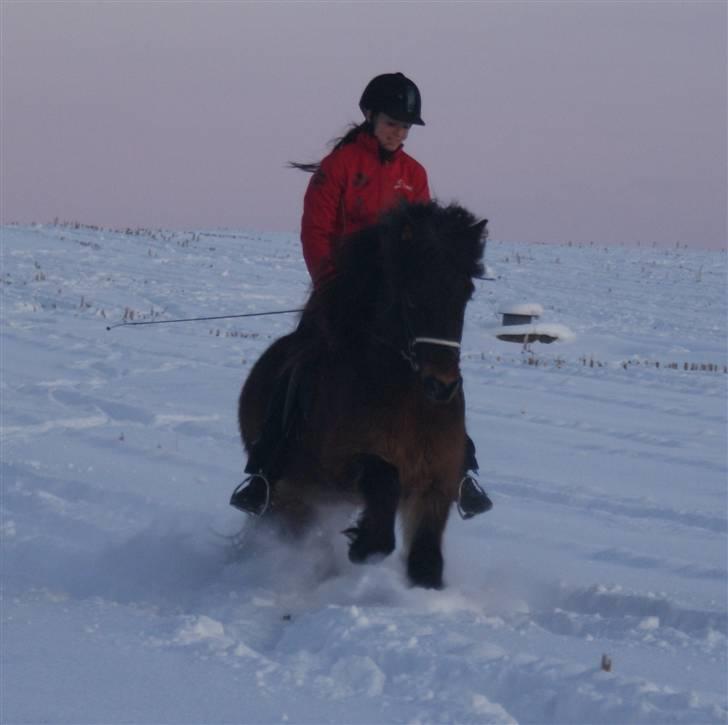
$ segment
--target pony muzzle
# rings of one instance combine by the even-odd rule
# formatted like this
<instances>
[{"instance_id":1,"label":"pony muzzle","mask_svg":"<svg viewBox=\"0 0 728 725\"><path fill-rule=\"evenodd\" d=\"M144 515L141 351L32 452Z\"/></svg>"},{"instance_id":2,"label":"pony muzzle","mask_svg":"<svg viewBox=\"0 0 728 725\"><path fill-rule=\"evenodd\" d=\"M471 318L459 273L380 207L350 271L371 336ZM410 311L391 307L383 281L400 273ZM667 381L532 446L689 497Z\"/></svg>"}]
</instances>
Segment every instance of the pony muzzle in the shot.
<instances>
[{"instance_id":1,"label":"pony muzzle","mask_svg":"<svg viewBox=\"0 0 728 725\"><path fill-rule=\"evenodd\" d=\"M430 375L423 378L423 383L425 395L431 402L442 403L449 403L460 391L462 387L462 377L458 375L455 379L448 383L433 375Z\"/></svg>"}]
</instances>

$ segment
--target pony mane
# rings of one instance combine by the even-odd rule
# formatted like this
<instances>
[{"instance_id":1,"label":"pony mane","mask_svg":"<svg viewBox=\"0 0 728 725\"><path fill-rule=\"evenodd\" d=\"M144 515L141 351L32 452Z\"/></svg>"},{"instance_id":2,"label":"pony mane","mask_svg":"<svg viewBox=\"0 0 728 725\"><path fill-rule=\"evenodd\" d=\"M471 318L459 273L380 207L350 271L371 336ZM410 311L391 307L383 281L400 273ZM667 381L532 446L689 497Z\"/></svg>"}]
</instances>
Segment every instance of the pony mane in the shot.
<instances>
[{"instance_id":1,"label":"pony mane","mask_svg":"<svg viewBox=\"0 0 728 725\"><path fill-rule=\"evenodd\" d=\"M482 258L486 239L486 220L479 221L467 210L455 203L445 206L433 201L425 203L403 203L384 215L379 222L339 241L335 246L332 256L334 273L312 292L302 316L302 324L306 325L315 318L329 345L341 343L360 335L363 328L379 327L396 324L403 294L414 281L425 279L436 280L440 295L454 277L471 279L483 274Z\"/></svg>"}]
</instances>

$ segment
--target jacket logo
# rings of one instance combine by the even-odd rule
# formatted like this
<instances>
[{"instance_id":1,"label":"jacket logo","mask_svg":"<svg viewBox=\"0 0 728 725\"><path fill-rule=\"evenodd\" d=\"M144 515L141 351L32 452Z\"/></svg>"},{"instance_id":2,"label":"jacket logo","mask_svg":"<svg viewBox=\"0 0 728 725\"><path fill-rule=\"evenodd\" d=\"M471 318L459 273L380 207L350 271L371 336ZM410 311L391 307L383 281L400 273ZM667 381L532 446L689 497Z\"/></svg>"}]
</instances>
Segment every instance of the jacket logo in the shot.
<instances>
[{"instance_id":1,"label":"jacket logo","mask_svg":"<svg viewBox=\"0 0 728 725\"><path fill-rule=\"evenodd\" d=\"M400 178L397 181L394 186L394 190L398 190L402 189L409 192L413 192L413 187L405 182L404 180Z\"/></svg>"},{"instance_id":2,"label":"jacket logo","mask_svg":"<svg viewBox=\"0 0 728 725\"><path fill-rule=\"evenodd\" d=\"M357 172L354 178L353 183L354 188L362 188L368 183L369 179L365 174L361 172Z\"/></svg>"}]
</instances>

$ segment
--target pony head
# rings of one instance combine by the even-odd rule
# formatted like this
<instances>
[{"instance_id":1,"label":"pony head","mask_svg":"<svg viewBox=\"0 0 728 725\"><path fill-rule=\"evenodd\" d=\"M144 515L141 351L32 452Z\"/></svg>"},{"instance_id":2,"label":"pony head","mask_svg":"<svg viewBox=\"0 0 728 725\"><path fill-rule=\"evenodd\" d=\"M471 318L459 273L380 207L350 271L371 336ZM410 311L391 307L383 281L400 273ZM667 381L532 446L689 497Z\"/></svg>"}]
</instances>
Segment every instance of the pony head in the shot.
<instances>
[{"instance_id":1,"label":"pony head","mask_svg":"<svg viewBox=\"0 0 728 725\"><path fill-rule=\"evenodd\" d=\"M311 297L303 318L323 313L327 337L337 345L362 344L363 340L376 339L395 352L400 362L403 358L420 377L426 397L437 402L449 402L460 389L459 354L466 306L474 291L473 278L483 274L482 258L486 239L486 220L479 221L469 212L457 204L442 206L435 201L426 203L404 203L383 216L379 223L340 241L335 248L332 261L335 272Z\"/></svg>"},{"instance_id":2,"label":"pony head","mask_svg":"<svg viewBox=\"0 0 728 725\"><path fill-rule=\"evenodd\" d=\"M459 368L460 348L466 306L474 291L473 278L483 274L482 258L485 244L487 220L479 221L463 207L453 204L446 207L431 203L401 206L383 219L384 278L390 283L385 297L393 324L392 335L405 336L400 343L403 355L421 378L426 397L435 402L448 402L459 392L462 381Z\"/></svg>"}]
</instances>

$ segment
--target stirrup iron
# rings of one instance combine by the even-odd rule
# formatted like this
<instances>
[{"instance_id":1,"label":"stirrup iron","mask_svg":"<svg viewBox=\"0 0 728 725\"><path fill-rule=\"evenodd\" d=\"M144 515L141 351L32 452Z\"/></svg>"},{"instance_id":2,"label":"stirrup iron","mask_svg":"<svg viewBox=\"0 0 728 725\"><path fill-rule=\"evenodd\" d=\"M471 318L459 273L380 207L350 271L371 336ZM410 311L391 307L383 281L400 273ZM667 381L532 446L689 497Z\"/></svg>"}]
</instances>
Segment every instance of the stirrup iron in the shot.
<instances>
[{"instance_id":1,"label":"stirrup iron","mask_svg":"<svg viewBox=\"0 0 728 725\"><path fill-rule=\"evenodd\" d=\"M467 520L479 514L489 511L493 506L492 501L474 478L471 475L467 474L461 479L458 490L457 507L458 512L463 520ZM463 501L463 494L465 493L468 500Z\"/></svg>"},{"instance_id":2,"label":"stirrup iron","mask_svg":"<svg viewBox=\"0 0 728 725\"><path fill-rule=\"evenodd\" d=\"M271 487L269 482L263 474L256 473L249 476L242 481L235 489L230 500L230 505L239 510L252 516L261 517L268 509L270 505L271 493ZM263 492L254 490L258 487L258 482L262 482L265 488L262 502L259 500Z\"/></svg>"}]
</instances>

